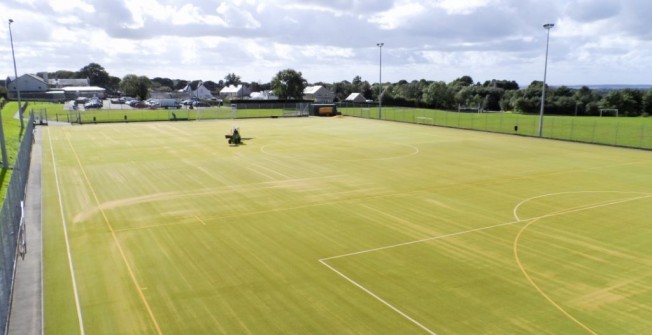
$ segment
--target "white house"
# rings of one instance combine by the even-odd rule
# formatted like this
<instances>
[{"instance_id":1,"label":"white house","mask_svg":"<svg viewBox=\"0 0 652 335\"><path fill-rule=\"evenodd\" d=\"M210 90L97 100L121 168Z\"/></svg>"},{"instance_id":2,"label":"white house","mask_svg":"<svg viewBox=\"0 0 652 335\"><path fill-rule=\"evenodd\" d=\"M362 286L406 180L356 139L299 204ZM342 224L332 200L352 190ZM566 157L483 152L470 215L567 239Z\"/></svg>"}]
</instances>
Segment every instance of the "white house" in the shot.
<instances>
[{"instance_id":1,"label":"white house","mask_svg":"<svg viewBox=\"0 0 652 335\"><path fill-rule=\"evenodd\" d=\"M17 98L17 85L21 94L26 93L24 94L44 93L48 91L48 85L46 81L42 78L32 74L24 74L16 80L15 77L8 77L6 80L6 85L8 96L11 100Z\"/></svg>"},{"instance_id":2,"label":"white house","mask_svg":"<svg viewBox=\"0 0 652 335\"><path fill-rule=\"evenodd\" d=\"M265 91L257 92L253 92L250 94L250 98L256 100L278 100L278 97L270 90L263 90Z\"/></svg>"},{"instance_id":3,"label":"white house","mask_svg":"<svg viewBox=\"0 0 652 335\"><path fill-rule=\"evenodd\" d=\"M210 90L203 86L203 82L200 80L196 80L198 81L193 81L188 83L184 88L177 92L185 94L188 98L211 99L215 97L211 94Z\"/></svg>"},{"instance_id":4,"label":"white house","mask_svg":"<svg viewBox=\"0 0 652 335\"><path fill-rule=\"evenodd\" d=\"M223 97L238 98L248 96L251 92L249 88L245 86L241 84L236 86L234 85L230 85L223 88L220 92L220 96Z\"/></svg>"},{"instance_id":5,"label":"white house","mask_svg":"<svg viewBox=\"0 0 652 335\"><path fill-rule=\"evenodd\" d=\"M323 86L307 86L303 92L305 100L312 100L316 103L332 103L335 97L334 93L329 90Z\"/></svg>"},{"instance_id":6,"label":"white house","mask_svg":"<svg viewBox=\"0 0 652 335\"><path fill-rule=\"evenodd\" d=\"M350 102L364 103L367 99L360 93L351 93L345 100L345 101Z\"/></svg>"}]
</instances>

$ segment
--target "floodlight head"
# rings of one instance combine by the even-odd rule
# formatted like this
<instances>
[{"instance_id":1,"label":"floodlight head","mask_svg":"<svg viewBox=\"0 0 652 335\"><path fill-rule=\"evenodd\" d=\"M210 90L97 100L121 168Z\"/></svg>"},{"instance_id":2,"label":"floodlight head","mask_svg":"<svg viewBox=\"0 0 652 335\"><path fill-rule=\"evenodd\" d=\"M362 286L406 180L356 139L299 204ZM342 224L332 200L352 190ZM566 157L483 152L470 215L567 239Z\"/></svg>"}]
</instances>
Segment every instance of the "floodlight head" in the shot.
<instances>
[{"instance_id":1,"label":"floodlight head","mask_svg":"<svg viewBox=\"0 0 652 335\"><path fill-rule=\"evenodd\" d=\"M546 29L550 29L554 27L554 24L552 23L547 23L549 24L545 24L542 26Z\"/></svg>"},{"instance_id":2,"label":"floodlight head","mask_svg":"<svg viewBox=\"0 0 652 335\"><path fill-rule=\"evenodd\" d=\"M379 47L383 47L384 45L384 43L380 42L382 43L377 43L378 48Z\"/></svg>"},{"instance_id":3,"label":"floodlight head","mask_svg":"<svg viewBox=\"0 0 652 335\"><path fill-rule=\"evenodd\" d=\"M8 20L10 25L12 23L14 22L13 19L10 19Z\"/></svg>"}]
</instances>

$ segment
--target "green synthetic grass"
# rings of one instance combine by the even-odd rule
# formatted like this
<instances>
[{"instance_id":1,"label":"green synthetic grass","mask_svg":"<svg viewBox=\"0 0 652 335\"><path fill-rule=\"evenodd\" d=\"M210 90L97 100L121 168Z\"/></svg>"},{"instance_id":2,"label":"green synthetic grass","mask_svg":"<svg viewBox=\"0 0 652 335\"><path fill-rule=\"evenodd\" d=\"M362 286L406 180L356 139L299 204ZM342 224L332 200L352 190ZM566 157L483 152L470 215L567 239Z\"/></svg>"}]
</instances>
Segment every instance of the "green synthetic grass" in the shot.
<instances>
[{"instance_id":1,"label":"green synthetic grass","mask_svg":"<svg viewBox=\"0 0 652 335\"><path fill-rule=\"evenodd\" d=\"M582 142L652 149L652 118L604 117L577 117L544 115L543 137ZM438 110L389 107L382 107L382 119L387 120L442 126L530 136L538 136L539 115L530 115L507 113L476 113L466 112L462 113ZM348 107L337 109L344 114L359 117L378 119L379 115L379 109L375 107L369 108L358 108Z\"/></svg>"},{"instance_id":2,"label":"green synthetic grass","mask_svg":"<svg viewBox=\"0 0 652 335\"><path fill-rule=\"evenodd\" d=\"M152 123L43 128L44 307L46 334L76 334L83 325L86 334L637 334L651 333L652 273L650 262L652 231L652 155L643 151L345 117L230 120L204 122ZM228 146L223 136L237 124L246 143L237 147Z\"/></svg>"}]
</instances>

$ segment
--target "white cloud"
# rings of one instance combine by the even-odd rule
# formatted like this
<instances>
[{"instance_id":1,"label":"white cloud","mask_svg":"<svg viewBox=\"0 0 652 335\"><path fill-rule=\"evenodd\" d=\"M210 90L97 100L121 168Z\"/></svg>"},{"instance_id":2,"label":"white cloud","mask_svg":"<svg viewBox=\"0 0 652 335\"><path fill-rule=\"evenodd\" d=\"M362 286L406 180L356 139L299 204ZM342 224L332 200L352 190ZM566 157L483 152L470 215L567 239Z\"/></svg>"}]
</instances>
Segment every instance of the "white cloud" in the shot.
<instances>
[{"instance_id":1,"label":"white cloud","mask_svg":"<svg viewBox=\"0 0 652 335\"><path fill-rule=\"evenodd\" d=\"M492 0L466 0L462 1L458 0L439 0L434 3L433 6L443 9L449 14L459 14L466 15L470 14L474 12L480 8L485 7L497 1Z\"/></svg>"},{"instance_id":2,"label":"white cloud","mask_svg":"<svg viewBox=\"0 0 652 335\"><path fill-rule=\"evenodd\" d=\"M87 13L91 13L95 12L95 8L91 5L82 0L48 0L48 4L55 12L60 13L64 13L80 11Z\"/></svg>"},{"instance_id":3,"label":"white cloud","mask_svg":"<svg viewBox=\"0 0 652 335\"><path fill-rule=\"evenodd\" d=\"M216 11L231 27L236 28L255 29L261 27L261 23L257 20L254 17L249 11L241 9L233 5L223 2L217 7Z\"/></svg>"},{"instance_id":4,"label":"white cloud","mask_svg":"<svg viewBox=\"0 0 652 335\"><path fill-rule=\"evenodd\" d=\"M254 0L193 1L181 0L11 0L0 2L0 12L17 21L12 26L19 71L32 73L47 70L77 70L91 62L100 62L112 75L121 76L130 73L188 79L220 80L228 73L236 73L246 80L269 80L280 70L290 68L303 72L314 81L331 81L350 80L357 74L372 82L378 73L378 41L383 41L383 78L391 81L421 79L449 81L467 73L478 81L496 78L515 80L524 85L541 77L546 34L541 25L553 21L556 25L550 33L550 84L573 83L602 80L648 82L652 74L647 65L652 61L652 34L648 24L652 2L637 0L620 1L604 0ZM8 69L12 69L9 45L0 42L0 78L9 75ZM8 36L7 23L0 25L0 35Z\"/></svg>"},{"instance_id":5,"label":"white cloud","mask_svg":"<svg viewBox=\"0 0 652 335\"><path fill-rule=\"evenodd\" d=\"M221 17L213 15L203 15L200 8L195 6L191 4L186 4L177 10L175 15L173 15L171 19L172 23L176 25L199 24L204 24L216 26L226 26L226 23Z\"/></svg>"},{"instance_id":6,"label":"white cloud","mask_svg":"<svg viewBox=\"0 0 652 335\"><path fill-rule=\"evenodd\" d=\"M370 22L378 24L381 28L389 30L396 29L408 23L412 17L418 16L424 12L426 8L421 3L406 1L402 1L399 3L394 5L394 7L388 10L373 16L369 19Z\"/></svg>"}]
</instances>

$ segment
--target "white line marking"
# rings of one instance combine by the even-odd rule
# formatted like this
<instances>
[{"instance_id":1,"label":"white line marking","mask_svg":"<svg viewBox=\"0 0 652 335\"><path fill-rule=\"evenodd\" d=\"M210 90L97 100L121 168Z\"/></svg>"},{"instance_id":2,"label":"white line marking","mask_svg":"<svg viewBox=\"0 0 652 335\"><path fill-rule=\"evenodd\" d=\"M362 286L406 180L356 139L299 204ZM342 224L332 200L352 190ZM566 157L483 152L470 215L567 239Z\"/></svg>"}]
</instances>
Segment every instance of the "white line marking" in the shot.
<instances>
[{"instance_id":1,"label":"white line marking","mask_svg":"<svg viewBox=\"0 0 652 335\"><path fill-rule=\"evenodd\" d=\"M354 285L362 290L394 311L408 320L421 328L428 333L432 335L438 335L428 328L411 317L392 305L374 293L350 278L330 265L326 263L324 259L318 261Z\"/></svg>"},{"instance_id":2,"label":"white line marking","mask_svg":"<svg viewBox=\"0 0 652 335\"><path fill-rule=\"evenodd\" d=\"M513 215L517 222L523 221L519 217L517 213L520 207L526 203L536 199L552 196L555 196L565 194L570 194L593 193L605 193L628 194L650 195L649 193L641 192L636 192L614 191L571 191L567 192L563 192L551 193L537 196L526 199L522 201L515 206L513 210ZM527 219L530 220L532 219Z\"/></svg>"},{"instance_id":3,"label":"white line marking","mask_svg":"<svg viewBox=\"0 0 652 335\"><path fill-rule=\"evenodd\" d=\"M621 192L615 191L612 193L635 194L640 194L641 196L637 197L611 201L588 206L572 208L555 212L537 217L521 220L516 214L518 207L531 200L552 195L550 194L533 197L525 200L516 205L513 212L517 220L509 222L443 235L403 243L360 251L326 258L319 259L319 262L355 286L359 288L394 311L430 334L437 335L432 331L408 315L392 305L365 287L355 281L327 263L330 260L342 258L401 247L409 245L457 236L480 231L531 221L535 221L546 218L587 210L604 207L636 200L644 199L652 197L652 194L640 192ZM575 193L587 193L592 191L586 191L582 192L562 192L554 194ZM611 192L609 191L599 191L602 192Z\"/></svg>"},{"instance_id":4,"label":"white line marking","mask_svg":"<svg viewBox=\"0 0 652 335\"><path fill-rule=\"evenodd\" d=\"M65 216L59 179L57 166L50 132L48 129L48 135L53 166L60 210L60 212L64 234L69 266L71 272L71 276L74 296L80 330L80 334L84 335L85 333L83 321L78 290L75 276L75 272L73 262L66 221Z\"/></svg>"},{"instance_id":5,"label":"white line marking","mask_svg":"<svg viewBox=\"0 0 652 335\"><path fill-rule=\"evenodd\" d=\"M272 169L267 167L256 164L249 164L252 166L256 167L260 169L264 169L265 170L273 173L283 177L287 179L293 179L293 177L287 175Z\"/></svg>"}]
</instances>

